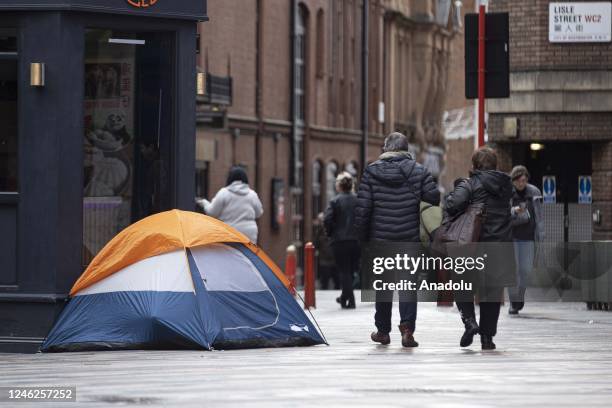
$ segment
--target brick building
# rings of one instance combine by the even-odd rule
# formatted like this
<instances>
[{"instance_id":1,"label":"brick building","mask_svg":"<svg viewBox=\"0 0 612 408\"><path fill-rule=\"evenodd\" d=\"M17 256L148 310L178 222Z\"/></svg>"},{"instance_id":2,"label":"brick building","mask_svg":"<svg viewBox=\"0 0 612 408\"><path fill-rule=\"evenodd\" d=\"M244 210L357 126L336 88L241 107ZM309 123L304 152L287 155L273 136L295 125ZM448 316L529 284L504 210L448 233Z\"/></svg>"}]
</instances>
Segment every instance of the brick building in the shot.
<instances>
[{"instance_id":1,"label":"brick building","mask_svg":"<svg viewBox=\"0 0 612 408\"><path fill-rule=\"evenodd\" d=\"M444 167L440 179L440 186L444 193L452 190L454 180L459 177L465 177L468 173L471 165L470 158L475 146L476 122L475 105L473 100L465 99L465 77L464 30L463 23L465 14L475 12L478 5L478 1L470 0L463 0L460 19L461 25L457 34L452 38L449 65L448 91L443 118L443 129L445 141L445 154Z\"/></svg>"},{"instance_id":2,"label":"brick building","mask_svg":"<svg viewBox=\"0 0 612 408\"><path fill-rule=\"evenodd\" d=\"M298 1L276 0L209 0L208 5L211 21L200 27L199 68L207 73L209 86L231 89L231 106L221 99L216 104L213 97L202 99L198 109L197 152L197 189L200 196L212 197L223 184L228 170L233 163L246 166L251 183L262 199L265 213L259 223L260 233L259 243L277 262L282 263L286 246L292 243L299 246L312 239L313 222L334 194L334 178L341 169L358 175L363 167L361 161L363 133L361 100L362 82L362 2L358 0L312 0ZM385 134L397 129L409 135L413 151L439 176L443 164L444 141L441 126L447 91L448 69L452 40L458 31L455 2L448 0L369 0L368 73L368 162L377 158Z\"/></svg>"},{"instance_id":3,"label":"brick building","mask_svg":"<svg viewBox=\"0 0 612 408\"><path fill-rule=\"evenodd\" d=\"M526 164L531 171L533 183L542 188L542 176L549 175L556 176L556 202L565 206L566 226L568 214L571 231L572 211L581 209L583 223L590 229L591 207L578 205L578 177L592 174L592 212L600 215L600 222L593 222L592 239L610 239L612 235L612 186L609 182L612 172L612 45L611 41L591 42L555 42L549 40L549 0L491 0L488 11L508 11L510 19L510 42L511 96L507 99L489 100L487 104L489 141L494 142L503 156L503 167L507 169L516 164ZM575 30L582 32L585 28L579 26L551 25L550 32ZM596 13L605 12L605 6L597 6ZM573 6L586 2L574 1Z\"/></svg>"}]
</instances>

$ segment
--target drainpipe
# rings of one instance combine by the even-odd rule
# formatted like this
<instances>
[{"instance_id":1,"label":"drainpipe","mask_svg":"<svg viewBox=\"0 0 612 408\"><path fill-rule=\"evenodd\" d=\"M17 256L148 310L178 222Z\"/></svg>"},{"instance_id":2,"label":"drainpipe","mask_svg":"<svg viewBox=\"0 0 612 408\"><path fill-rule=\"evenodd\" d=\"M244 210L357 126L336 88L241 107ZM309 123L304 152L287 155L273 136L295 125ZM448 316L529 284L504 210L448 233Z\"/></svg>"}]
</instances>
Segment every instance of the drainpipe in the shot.
<instances>
[{"instance_id":1,"label":"drainpipe","mask_svg":"<svg viewBox=\"0 0 612 408\"><path fill-rule=\"evenodd\" d=\"M262 187L261 176L262 172L261 169L262 165L261 154L261 139L264 131L263 114L262 110L263 100L263 60L262 56L263 52L263 0L256 0L256 81L255 104L255 108L258 125L255 137L255 187L256 191L261 191Z\"/></svg>"},{"instance_id":2,"label":"drainpipe","mask_svg":"<svg viewBox=\"0 0 612 408\"><path fill-rule=\"evenodd\" d=\"M362 134L361 157L361 171L363 171L367 165L368 131L368 66L369 47L368 44L368 30L369 0L362 0L362 75L361 98L361 118Z\"/></svg>"}]
</instances>

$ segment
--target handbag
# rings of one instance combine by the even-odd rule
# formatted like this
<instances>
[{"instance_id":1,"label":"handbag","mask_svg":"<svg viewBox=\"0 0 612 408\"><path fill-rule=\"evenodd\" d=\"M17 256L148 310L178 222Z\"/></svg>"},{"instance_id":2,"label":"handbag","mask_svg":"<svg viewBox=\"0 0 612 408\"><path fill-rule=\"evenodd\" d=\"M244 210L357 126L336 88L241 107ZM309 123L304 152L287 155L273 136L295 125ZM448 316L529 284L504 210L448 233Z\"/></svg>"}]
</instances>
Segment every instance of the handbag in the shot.
<instances>
[{"instance_id":1,"label":"handbag","mask_svg":"<svg viewBox=\"0 0 612 408\"><path fill-rule=\"evenodd\" d=\"M420 238L421 242L425 247L429 247L433 241L435 232L440 226L442 222L443 216L441 207L430 204L424 201L420 201Z\"/></svg>"},{"instance_id":2,"label":"handbag","mask_svg":"<svg viewBox=\"0 0 612 408\"><path fill-rule=\"evenodd\" d=\"M452 243L456 246L462 246L477 242L479 241L482 227L485 217L485 203L474 203L470 202L464 211L451 217L444 218L441 226L436 230L432 247L436 251L445 254L447 253L446 244ZM467 183L471 188L471 184Z\"/></svg>"}]
</instances>

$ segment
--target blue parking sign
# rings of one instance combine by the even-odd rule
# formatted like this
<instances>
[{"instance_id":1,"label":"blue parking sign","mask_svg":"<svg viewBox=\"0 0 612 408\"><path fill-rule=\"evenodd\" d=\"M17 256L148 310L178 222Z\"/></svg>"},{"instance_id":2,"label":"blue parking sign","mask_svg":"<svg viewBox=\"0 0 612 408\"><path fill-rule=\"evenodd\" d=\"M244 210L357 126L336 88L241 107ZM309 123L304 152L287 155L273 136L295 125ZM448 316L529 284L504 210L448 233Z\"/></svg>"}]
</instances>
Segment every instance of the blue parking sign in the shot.
<instances>
[{"instance_id":1,"label":"blue parking sign","mask_svg":"<svg viewBox=\"0 0 612 408\"><path fill-rule=\"evenodd\" d=\"M592 183L591 176L579 176L578 181L578 202L581 204L592 204Z\"/></svg>"},{"instance_id":2,"label":"blue parking sign","mask_svg":"<svg viewBox=\"0 0 612 408\"><path fill-rule=\"evenodd\" d=\"M543 203L556 203L556 176L543 176Z\"/></svg>"}]
</instances>

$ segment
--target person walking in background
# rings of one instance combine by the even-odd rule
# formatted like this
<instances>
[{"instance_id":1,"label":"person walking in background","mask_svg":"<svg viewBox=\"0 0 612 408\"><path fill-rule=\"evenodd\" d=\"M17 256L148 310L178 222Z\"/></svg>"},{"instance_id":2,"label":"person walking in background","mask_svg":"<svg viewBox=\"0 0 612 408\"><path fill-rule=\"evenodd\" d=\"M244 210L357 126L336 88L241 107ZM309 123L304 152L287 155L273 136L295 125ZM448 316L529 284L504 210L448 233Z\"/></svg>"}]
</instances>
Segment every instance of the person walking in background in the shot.
<instances>
[{"instance_id":1,"label":"person walking in background","mask_svg":"<svg viewBox=\"0 0 612 408\"><path fill-rule=\"evenodd\" d=\"M525 166L520 165L514 167L510 174L514 189L513 190L511 214L512 218L512 236L517 269L517 287L509 288L508 292L510 301L509 314L516 315L524 306L524 300L527 283L527 277L531 274L534 265L535 243L544 240L544 229L542 209L542 194L537 187L529 183L529 172Z\"/></svg>"},{"instance_id":2,"label":"person walking in background","mask_svg":"<svg viewBox=\"0 0 612 408\"><path fill-rule=\"evenodd\" d=\"M249 187L246 171L240 166L235 166L230 169L227 179L226 186L220 189L211 201L204 199L196 200L197 204L201 206L206 214L216 218L230 225L248 237L253 243L257 243L258 229L256 221L263 213L263 208L260 200L256 192Z\"/></svg>"},{"instance_id":3,"label":"person walking in background","mask_svg":"<svg viewBox=\"0 0 612 408\"><path fill-rule=\"evenodd\" d=\"M355 299L353 289L353 274L357 270L359 257L359 246L354 224L354 214L357 198L353 191L353 177L347 172L341 172L336 179L336 190L339 194L334 197L325 211L324 222L326 233L330 238L337 269L339 271L342 293L336 300L342 308L355 309Z\"/></svg>"},{"instance_id":4,"label":"person walking in background","mask_svg":"<svg viewBox=\"0 0 612 408\"><path fill-rule=\"evenodd\" d=\"M469 178L455 181L455 188L446 199L445 210L451 217L462 213L471 204L485 204L485 217L481 227L479 242L510 243L512 238L510 203L512 195L512 183L509 175L497 170L497 156L494 150L488 147L481 147L472 154L472 168ZM457 306L466 329L460 341L460 347L467 347L472 343L474 334L480 333L482 350L491 350L497 348L492 339L496 334L502 296L505 283L499 276L494 269L502 270L504 266L499 261L491 265L486 265L483 279L484 283L477 288L480 300L480 325L476 321L473 293L455 293ZM490 245L487 250L492 251L497 248ZM503 247L502 243L498 247Z\"/></svg>"},{"instance_id":5,"label":"person walking in background","mask_svg":"<svg viewBox=\"0 0 612 408\"><path fill-rule=\"evenodd\" d=\"M355 223L360 240L365 243L372 241L420 242L420 200L433 205L439 205L440 195L437 184L427 169L416 161L410 152L406 136L397 132L388 135L384 142L383 151L378 160L368 166L364 171L359 187L355 212ZM418 343L414 339L414 335L417 313L416 294L413 301L408 301L400 296L400 323L399 328L403 347L417 347ZM371 333L371 340L385 345L390 343L392 302L376 301L375 324L378 331Z\"/></svg>"},{"instance_id":6,"label":"person walking in background","mask_svg":"<svg viewBox=\"0 0 612 408\"><path fill-rule=\"evenodd\" d=\"M317 278L319 282L319 288L324 290L329 289L330 279L332 284L331 289L340 289L340 283L337 269L329 238L327 237L324 225L324 213L320 212L317 216L317 218L314 223L314 243L317 253Z\"/></svg>"}]
</instances>

